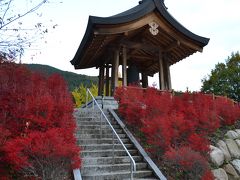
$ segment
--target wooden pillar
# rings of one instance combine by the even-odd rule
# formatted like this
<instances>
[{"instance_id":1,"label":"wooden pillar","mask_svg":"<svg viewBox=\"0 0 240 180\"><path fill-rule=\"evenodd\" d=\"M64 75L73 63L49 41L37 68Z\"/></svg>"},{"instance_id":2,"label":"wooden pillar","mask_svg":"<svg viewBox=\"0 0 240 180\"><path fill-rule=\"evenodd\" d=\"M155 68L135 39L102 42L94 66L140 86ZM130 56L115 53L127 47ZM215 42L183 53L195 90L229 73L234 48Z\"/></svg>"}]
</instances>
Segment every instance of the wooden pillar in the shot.
<instances>
[{"instance_id":1,"label":"wooden pillar","mask_svg":"<svg viewBox=\"0 0 240 180\"><path fill-rule=\"evenodd\" d=\"M106 96L107 96L111 95L109 93L109 87L110 89L109 84L109 66L107 63L106 68L106 84L105 88Z\"/></svg>"},{"instance_id":2,"label":"wooden pillar","mask_svg":"<svg viewBox=\"0 0 240 180\"><path fill-rule=\"evenodd\" d=\"M111 88L110 95L113 96L114 94L113 95L115 85L114 84L114 73L115 75L114 70L114 59L113 59L111 71L111 85L110 83Z\"/></svg>"},{"instance_id":3,"label":"wooden pillar","mask_svg":"<svg viewBox=\"0 0 240 180\"><path fill-rule=\"evenodd\" d=\"M165 88L164 83L165 85L164 80L164 75L163 60L163 56L161 51L159 51L159 58L158 56L159 62L159 88L160 90L164 90Z\"/></svg>"},{"instance_id":4,"label":"wooden pillar","mask_svg":"<svg viewBox=\"0 0 240 180\"><path fill-rule=\"evenodd\" d=\"M118 74L119 58L119 51L117 48L114 52L114 56L112 70L112 77L111 81L112 79L111 86L111 93L112 97L114 95L114 91L115 89L118 85Z\"/></svg>"},{"instance_id":5,"label":"wooden pillar","mask_svg":"<svg viewBox=\"0 0 240 180\"><path fill-rule=\"evenodd\" d=\"M99 69L99 81L98 90L98 94L99 96L103 95L104 83L104 66L101 66Z\"/></svg>"},{"instance_id":6,"label":"wooden pillar","mask_svg":"<svg viewBox=\"0 0 240 180\"><path fill-rule=\"evenodd\" d=\"M166 66L167 70L167 74L168 86L168 90L172 90L171 77L170 68L170 64L168 59L167 58L166 64L167 68Z\"/></svg>"},{"instance_id":7,"label":"wooden pillar","mask_svg":"<svg viewBox=\"0 0 240 180\"><path fill-rule=\"evenodd\" d=\"M170 90L172 89L171 84L171 79L169 65L170 67L169 61L168 57L169 58L167 54L164 54L163 57L164 59L163 60L164 76L165 88L166 90Z\"/></svg>"},{"instance_id":8,"label":"wooden pillar","mask_svg":"<svg viewBox=\"0 0 240 180\"><path fill-rule=\"evenodd\" d=\"M123 78L122 82L122 86L127 86L127 52L126 47L123 47L122 52L122 80Z\"/></svg>"},{"instance_id":9,"label":"wooden pillar","mask_svg":"<svg viewBox=\"0 0 240 180\"><path fill-rule=\"evenodd\" d=\"M167 72L168 67L166 55L164 52L163 57L163 68L164 82L164 90L169 90L168 75L168 70Z\"/></svg>"},{"instance_id":10,"label":"wooden pillar","mask_svg":"<svg viewBox=\"0 0 240 180\"><path fill-rule=\"evenodd\" d=\"M148 76L144 73L142 73L142 86L143 88L147 88L148 86Z\"/></svg>"}]
</instances>

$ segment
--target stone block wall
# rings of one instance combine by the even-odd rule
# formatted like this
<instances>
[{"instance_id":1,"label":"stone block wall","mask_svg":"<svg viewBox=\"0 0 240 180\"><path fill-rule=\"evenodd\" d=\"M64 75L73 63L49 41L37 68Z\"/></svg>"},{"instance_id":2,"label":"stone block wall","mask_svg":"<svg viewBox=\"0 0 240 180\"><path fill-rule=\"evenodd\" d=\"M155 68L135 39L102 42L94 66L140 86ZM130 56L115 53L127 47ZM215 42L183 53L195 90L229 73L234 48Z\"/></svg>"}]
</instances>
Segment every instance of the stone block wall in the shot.
<instances>
[{"instance_id":1,"label":"stone block wall","mask_svg":"<svg viewBox=\"0 0 240 180\"><path fill-rule=\"evenodd\" d=\"M238 179L240 180L240 129L236 129L234 130L230 130L225 134L225 138L221 140L219 140L215 146L210 145L210 158L215 168L215 169L212 170L213 176L214 174L215 179L220 180L234 180Z\"/></svg>"}]
</instances>

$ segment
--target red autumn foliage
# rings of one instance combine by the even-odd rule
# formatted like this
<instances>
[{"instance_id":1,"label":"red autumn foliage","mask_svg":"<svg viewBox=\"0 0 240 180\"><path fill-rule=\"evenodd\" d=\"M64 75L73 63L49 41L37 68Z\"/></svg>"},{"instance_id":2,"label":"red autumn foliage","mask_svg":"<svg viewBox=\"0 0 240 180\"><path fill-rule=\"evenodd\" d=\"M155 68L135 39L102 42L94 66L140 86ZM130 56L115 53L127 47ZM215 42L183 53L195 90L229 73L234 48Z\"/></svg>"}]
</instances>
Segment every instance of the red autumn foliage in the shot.
<instances>
[{"instance_id":1,"label":"red autumn foliage","mask_svg":"<svg viewBox=\"0 0 240 180\"><path fill-rule=\"evenodd\" d=\"M79 156L76 152L78 151L78 147L73 143L68 141L64 136L65 134L63 128L52 128L44 132L39 132L37 131L29 133L27 137L19 137L12 140L6 143L5 148L6 154L6 158L8 162L18 169L25 168L29 166L34 166L37 172L43 170L40 166L46 166L47 168L49 164L54 163L56 164L55 168L64 168L68 167L72 169L79 167ZM35 174L44 174L44 172L38 172ZM67 163L62 167L60 165L64 163ZM73 163L70 162L73 161ZM71 166L72 163L72 168Z\"/></svg>"},{"instance_id":2,"label":"red autumn foliage","mask_svg":"<svg viewBox=\"0 0 240 180\"><path fill-rule=\"evenodd\" d=\"M201 180L213 180L214 178L214 177L211 171L209 170L205 172L201 178Z\"/></svg>"},{"instance_id":3,"label":"red autumn foliage","mask_svg":"<svg viewBox=\"0 0 240 180\"><path fill-rule=\"evenodd\" d=\"M235 123L236 119L238 119L240 116L239 106L235 104L234 103L233 101L225 97L218 97L216 100L216 109L217 113L222 125L231 125Z\"/></svg>"},{"instance_id":4,"label":"red autumn foliage","mask_svg":"<svg viewBox=\"0 0 240 180\"><path fill-rule=\"evenodd\" d=\"M121 105L119 108L119 112L125 117L127 117L128 121L127 123L138 126L139 128L142 124L141 125L141 120L139 115L140 113L143 117L144 116L144 112L145 110L142 102L144 98L143 97L143 91L138 88L134 86L134 87L127 90L126 92L124 88L120 88L116 91L115 95L117 99L120 99L121 97ZM124 96L121 95L124 94Z\"/></svg>"},{"instance_id":5,"label":"red autumn foliage","mask_svg":"<svg viewBox=\"0 0 240 180\"><path fill-rule=\"evenodd\" d=\"M207 161L199 152L195 151L188 147L180 147L179 149L175 149L171 148L164 154L164 159L166 159L166 162L176 170L176 172L185 171L183 172L188 173L190 179L201 179L201 178L208 170L209 166Z\"/></svg>"},{"instance_id":6,"label":"red autumn foliage","mask_svg":"<svg viewBox=\"0 0 240 180\"><path fill-rule=\"evenodd\" d=\"M54 75L47 77L30 71L23 66L12 63L8 63L4 62L0 64L0 129L1 133L0 138L0 173L10 177L13 171L24 175L35 177L36 176L40 177L44 175L37 171L38 167L36 162L38 158L42 160L42 166L52 171L53 175L58 166L66 169L63 171L68 171L72 168L79 167L80 163L79 154L79 149L76 144L76 140L74 136L74 132L76 127L73 115L73 103L64 80L58 75ZM52 161L47 165L47 160Z\"/></svg>"},{"instance_id":7,"label":"red autumn foliage","mask_svg":"<svg viewBox=\"0 0 240 180\"><path fill-rule=\"evenodd\" d=\"M166 153L170 152L174 149L177 149L187 154L187 149L181 149L187 147L189 151L198 153L198 158L196 159L201 159L199 156L206 156L209 151L209 145L208 136L215 132L221 125L231 125L235 123L237 119L240 119L240 110L239 106L235 105L229 100L219 98L214 100L213 96L198 93L189 94L188 92L178 96L172 96L172 94L168 92L160 92L153 88L141 89L134 87L121 87L116 90L115 98L119 101L119 112L124 118L127 124L141 132L144 136L144 140L148 143L148 150L158 159ZM208 168L201 173L202 177L206 176L211 179L211 175L208 174ZM205 160L207 165L207 160L202 157L202 164ZM182 170L185 171L184 167Z\"/></svg>"}]
</instances>

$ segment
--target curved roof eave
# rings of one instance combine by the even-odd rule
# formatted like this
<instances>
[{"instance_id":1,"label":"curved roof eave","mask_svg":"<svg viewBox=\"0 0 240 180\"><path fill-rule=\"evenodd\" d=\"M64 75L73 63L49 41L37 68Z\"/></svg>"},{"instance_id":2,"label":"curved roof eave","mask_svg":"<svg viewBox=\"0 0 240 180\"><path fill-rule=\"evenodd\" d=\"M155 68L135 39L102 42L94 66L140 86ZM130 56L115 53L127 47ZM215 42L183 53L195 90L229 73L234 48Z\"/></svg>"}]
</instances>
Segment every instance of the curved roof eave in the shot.
<instances>
[{"instance_id":1,"label":"curved roof eave","mask_svg":"<svg viewBox=\"0 0 240 180\"><path fill-rule=\"evenodd\" d=\"M127 23L138 19L152 12L156 7L153 1L151 0L149 0L145 2L126 11L116 15L108 17L97 17L93 16L91 17L94 24L100 24L105 25L103 24L110 25L114 25L118 24Z\"/></svg>"},{"instance_id":2,"label":"curved roof eave","mask_svg":"<svg viewBox=\"0 0 240 180\"><path fill-rule=\"evenodd\" d=\"M70 61L72 65L74 65L75 68L78 69L77 64L77 63L80 59L81 55L82 57L83 51L86 45L89 40L89 37L90 39L92 35L93 37L92 28L93 30L93 25L90 19L90 16L89 19L86 31L85 32L84 36L80 44L79 48L78 48L76 53L73 59Z\"/></svg>"},{"instance_id":3,"label":"curved roof eave","mask_svg":"<svg viewBox=\"0 0 240 180\"><path fill-rule=\"evenodd\" d=\"M187 29L182 25L167 11L165 6L158 0L154 0L156 6L158 10L165 19L175 28L182 33L188 37L189 37L194 40L201 43L203 45L201 46L206 46L208 43L210 39L197 35L193 33Z\"/></svg>"},{"instance_id":4,"label":"curved roof eave","mask_svg":"<svg viewBox=\"0 0 240 180\"><path fill-rule=\"evenodd\" d=\"M93 29L94 25L100 24L111 25L125 23L136 20L141 17L153 11L156 7L153 1L149 0L124 12L110 17L103 17L89 16L89 18L87 28L85 34L81 43L77 51L75 56L74 56L73 60L70 61L73 66L74 64L76 69L77 63L80 59L83 53L83 51L89 40L93 34Z\"/></svg>"},{"instance_id":5,"label":"curved roof eave","mask_svg":"<svg viewBox=\"0 0 240 180\"><path fill-rule=\"evenodd\" d=\"M104 25L114 25L118 24L127 23L138 19L152 12L153 12L156 8L161 15L162 15L165 20L171 24L174 28L182 33L186 36L200 43L202 46L206 46L209 42L209 38L202 37L197 35L193 33L187 29L182 25L173 17L169 13L166 8L164 4L163 0L143 0L142 3L122 13L109 17L103 17L89 16L89 18L87 28L85 34L81 43L73 59L73 60L70 61L72 65L74 65L76 69L77 67L78 69L77 64L80 60L81 56L83 55L83 51L87 44L93 36L93 30L94 26L99 24Z\"/></svg>"}]
</instances>

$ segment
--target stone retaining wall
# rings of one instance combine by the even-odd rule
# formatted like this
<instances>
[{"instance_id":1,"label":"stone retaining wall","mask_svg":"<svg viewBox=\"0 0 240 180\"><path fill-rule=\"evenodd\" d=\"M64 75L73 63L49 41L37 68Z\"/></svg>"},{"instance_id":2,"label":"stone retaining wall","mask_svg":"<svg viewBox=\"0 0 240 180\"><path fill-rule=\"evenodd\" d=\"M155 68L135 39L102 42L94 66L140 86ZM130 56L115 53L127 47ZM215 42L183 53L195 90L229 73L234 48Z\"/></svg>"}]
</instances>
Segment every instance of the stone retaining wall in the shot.
<instances>
[{"instance_id":1,"label":"stone retaining wall","mask_svg":"<svg viewBox=\"0 0 240 180\"><path fill-rule=\"evenodd\" d=\"M210 157L211 161L214 165L217 168L212 170L213 176L214 174L215 179L220 180L236 180L236 179L240 180L240 129L234 129L236 130L232 130L228 131L225 135L225 137L223 140L219 140L215 146L210 146L211 151L210 152Z\"/></svg>"}]
</instances>

